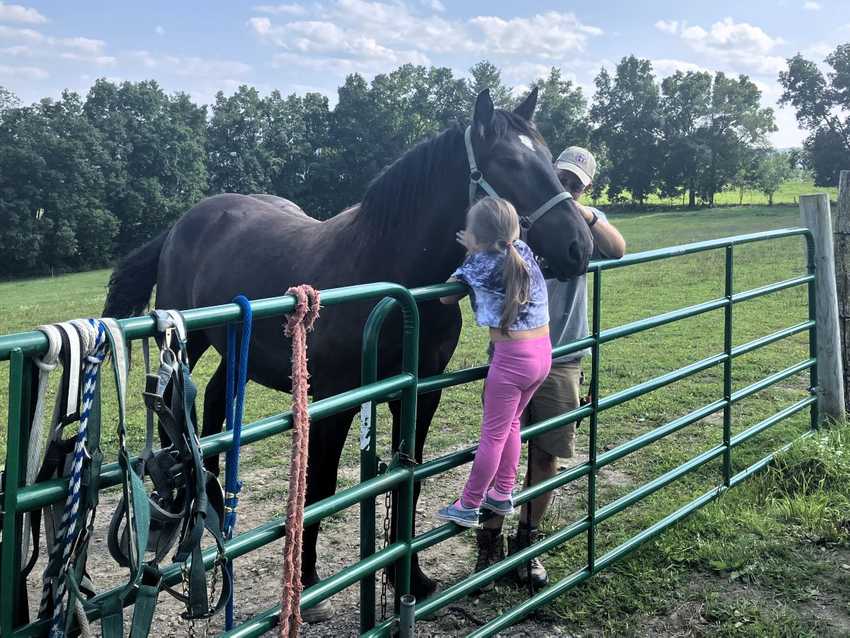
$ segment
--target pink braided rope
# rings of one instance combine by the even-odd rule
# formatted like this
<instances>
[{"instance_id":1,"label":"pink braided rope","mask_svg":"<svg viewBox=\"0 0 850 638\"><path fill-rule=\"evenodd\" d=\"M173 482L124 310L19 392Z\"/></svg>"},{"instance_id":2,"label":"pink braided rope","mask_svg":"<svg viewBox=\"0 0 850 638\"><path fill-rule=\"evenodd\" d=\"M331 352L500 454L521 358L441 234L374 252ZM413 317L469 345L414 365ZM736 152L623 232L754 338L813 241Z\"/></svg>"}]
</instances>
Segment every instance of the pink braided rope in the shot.
<instances>
[{"instance_id":1,"label":"pink braided rope","mask_svg":"<svg viewBox=\"0 0 850 638\"><path fill-rule=\"evenodd\" d=\"M279 631L280 638L297 638L301 624L300 603L302 590L301 575L303 522L306 494L306 483L310 421L308 411L309 376L307 362L307 332L312 329L320 308L320 293L306 284L288 289L287 294L295 295L297 302L294 312L288 316L284 331L286 336L292 338L292 357L293 437L286 517Z\"/></svg>"}]
</instances>

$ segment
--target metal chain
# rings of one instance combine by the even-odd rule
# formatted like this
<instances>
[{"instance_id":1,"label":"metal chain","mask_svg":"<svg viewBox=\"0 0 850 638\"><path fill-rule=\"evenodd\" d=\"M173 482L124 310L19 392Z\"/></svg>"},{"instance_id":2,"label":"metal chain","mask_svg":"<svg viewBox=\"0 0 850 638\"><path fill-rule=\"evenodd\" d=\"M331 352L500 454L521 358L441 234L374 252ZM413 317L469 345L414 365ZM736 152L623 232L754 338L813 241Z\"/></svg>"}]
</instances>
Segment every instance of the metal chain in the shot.
<instances>
[{"instance_id":1,"label":"metal chain","mask_svg":"<svg viewBox=\"0 0 850 638\"><path fill-rule=\"evenodd\" d=\"M221 553L219 553L214 563L212 570L212 575L208 600L208 609L213 611L216 601L216 590L218 583L219 572L223 563L223 557ZM203 636L205 638L209 635L209 631L213 613L209 613L206 619Z\"/></svg>"},{"instance_id":2,"label":"metal chain","mask_svg":"<svg viewBox=\"0 0 850 638\"><path fill-rule=\"evenodd\" d=\"M390 540L391 515L392 501L391 491L387 491L385 494L384 506L385 504L385 512L383 524L384 540L383 548L385 549L389 546ZM380 599L382 620L387 619L387 600L388 578L388 567L382 571L381 584L381 592Z\"/></svg>"},{"instance_id":3,"label":"metal chain","mask_svg":"<svg viewBox=\"0 0 850 638\"><path fill-rule=\"evenodd\" d=\"M188 559L181 565L181 584L182 592L188 608L189 594L189 561L192 559ZM195 638L197 634L196 635L195 618L189 618L189 626L187 634L189 638Z\"/></svg>"}]
</instances>

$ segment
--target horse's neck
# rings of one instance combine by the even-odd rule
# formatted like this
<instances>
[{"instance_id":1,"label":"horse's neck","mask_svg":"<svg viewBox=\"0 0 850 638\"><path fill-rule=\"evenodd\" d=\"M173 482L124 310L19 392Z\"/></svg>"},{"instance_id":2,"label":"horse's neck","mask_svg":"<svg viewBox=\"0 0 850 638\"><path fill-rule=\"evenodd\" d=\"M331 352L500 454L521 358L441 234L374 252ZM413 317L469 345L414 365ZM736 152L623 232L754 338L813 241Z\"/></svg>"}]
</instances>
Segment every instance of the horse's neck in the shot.
<instances>
[{"instance_id":1,"label":"horse's neck","mask_svg":"<svg viewBox=\"0 0 850 638\"><path fill-rule=\"evenodd\" d=\"M366 280L390 280L412 287L445 281L458 264L463 252L455 240L456 231L463 227L465 211L468 205L467 169L459 164L458 171L451 171L450 183L435 184L422 190L425 194L419 205L419 211L413 215L390 211L390 218L382 225L375 224L375 220L369 218L375 211L359 210L347 211L347 241Z\"/></svg>"}]
</instances>

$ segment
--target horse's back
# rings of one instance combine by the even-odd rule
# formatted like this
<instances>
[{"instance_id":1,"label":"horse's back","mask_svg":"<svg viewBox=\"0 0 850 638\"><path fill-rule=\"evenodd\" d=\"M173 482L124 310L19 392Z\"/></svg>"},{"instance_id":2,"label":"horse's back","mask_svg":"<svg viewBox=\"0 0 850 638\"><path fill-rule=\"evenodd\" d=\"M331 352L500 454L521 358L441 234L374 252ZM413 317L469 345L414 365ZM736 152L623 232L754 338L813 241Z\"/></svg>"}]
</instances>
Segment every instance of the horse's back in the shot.
<instances>
[{"instance_id":1,"label":"horse's back","mask_svg":"<svg viewBox=\"0 0 850 638\"><path fill-rule=\"evenodd\" d=\"M212 305L226 301L239 292L261 294L262 285L253 290L243 290L245 282L261 284L264 280L261 264L268 262L269 251L309 244L310 229L320 222L309 217L297 206L288 200L270 195L245 195L226 193L204 198L180 218L171 229L160 256L157 281L157 306L184 308ZM220 291L213 296L210 291Z\"/></svg>"}]
</instances>

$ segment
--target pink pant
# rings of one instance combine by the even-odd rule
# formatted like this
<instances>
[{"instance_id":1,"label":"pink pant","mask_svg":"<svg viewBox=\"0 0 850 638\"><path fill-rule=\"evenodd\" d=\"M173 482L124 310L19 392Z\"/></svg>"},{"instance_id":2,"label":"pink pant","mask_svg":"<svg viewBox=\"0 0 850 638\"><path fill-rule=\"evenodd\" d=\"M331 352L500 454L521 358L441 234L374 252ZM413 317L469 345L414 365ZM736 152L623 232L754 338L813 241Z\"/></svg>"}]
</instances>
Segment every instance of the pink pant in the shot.
<instances>
[{"instance_id":1,"label":"pink pant","mask_svg":"<svg viewBox=\"0 0 850 638\"><path fill-rule=\"evenodd\" d=\"M520 416L534 393L548 375L551 364L551 348L549 336L513 341L497 341L485 384L484 399L484 409L479 446L475 456L470 476L463 491L461 500L463 507L479 507L483 500L487 489L492 485L495 492L504 499L510 495L515 485L521 449L520 428Z\"/></svg>"}]
</instances>

